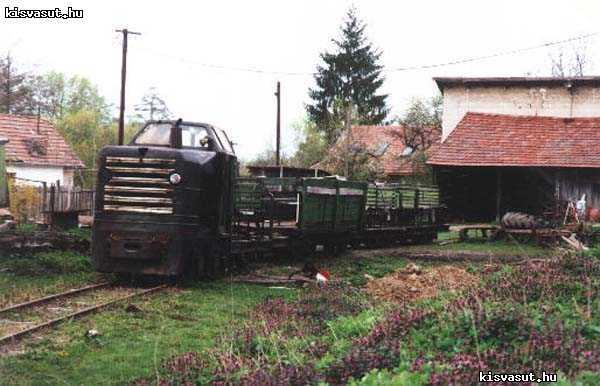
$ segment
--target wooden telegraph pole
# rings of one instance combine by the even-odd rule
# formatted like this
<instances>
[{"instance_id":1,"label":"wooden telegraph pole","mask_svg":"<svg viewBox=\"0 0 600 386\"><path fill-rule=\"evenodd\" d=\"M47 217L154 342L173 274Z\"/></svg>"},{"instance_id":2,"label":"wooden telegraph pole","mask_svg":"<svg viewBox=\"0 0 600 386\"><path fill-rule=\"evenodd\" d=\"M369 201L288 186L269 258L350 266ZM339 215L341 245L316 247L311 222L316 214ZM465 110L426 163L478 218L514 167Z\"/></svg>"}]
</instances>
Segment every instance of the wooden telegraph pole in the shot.
<instances>
[{"instance_id":1,"label":"wooden telegraph pole","mask_svg":"<svg viewBox=\"0 0 600 386\"><path fill-rule=\"evenodd\" d=\"M351 107L350 103L348 103L345 108L345 121L346 143L345 167L345 177L349 179L350 173L350 159L351 150L350 148L352 143L351 132L351 118L352 114Z\"/></svg>"},{"instance_id":2,"label":"wooden telegraph pole","mask_svg":"<svg viewBox=\"0 0 600 386\"><path fill-rule=\"evenodd\" d=\"M124 138L124 124L125 102L126 69L127 61L127 43L129 34L138 35L142 33L130 31L126 28L121 30L116 30L116 32L120 32L123 36L122 51L122 58L121 81L120 104L119 124L118 133L118 144L123 146Z\"/></svg>"},{"instance_id":3,"label":"wooden telegraph pole","mask_svg":"<svg viewBox=\"0 0 600 386\"><path fill-rule=\"evenodd\" d=\"M275 93L275 95L277 99L277 111L276 134L276 166L280 166L280 144L281 128L280 123L281 115L280 106L281 92L280 87L280 83L278 80L277 85L277 89Z\"/></svg>"}]
</instances>

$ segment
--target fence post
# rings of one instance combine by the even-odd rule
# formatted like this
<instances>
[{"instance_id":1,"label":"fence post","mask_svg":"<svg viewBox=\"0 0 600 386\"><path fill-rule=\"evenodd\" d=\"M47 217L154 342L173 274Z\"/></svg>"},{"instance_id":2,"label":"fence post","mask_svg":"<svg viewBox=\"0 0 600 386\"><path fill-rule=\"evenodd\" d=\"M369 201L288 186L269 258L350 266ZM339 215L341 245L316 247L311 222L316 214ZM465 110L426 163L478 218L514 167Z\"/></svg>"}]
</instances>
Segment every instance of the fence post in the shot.
<instances>
[{"instance_id":1,"label":"fence post","mask_svg":"<svg viewBox=\"0 0 600 386\"><path fill-rule=\"evenodd\" d=\"M50 195L49 206L50 218L54 212L55 205L55 201L56 191L55 185L52 184L50 190Z\"/></svg>"}]
</instances>

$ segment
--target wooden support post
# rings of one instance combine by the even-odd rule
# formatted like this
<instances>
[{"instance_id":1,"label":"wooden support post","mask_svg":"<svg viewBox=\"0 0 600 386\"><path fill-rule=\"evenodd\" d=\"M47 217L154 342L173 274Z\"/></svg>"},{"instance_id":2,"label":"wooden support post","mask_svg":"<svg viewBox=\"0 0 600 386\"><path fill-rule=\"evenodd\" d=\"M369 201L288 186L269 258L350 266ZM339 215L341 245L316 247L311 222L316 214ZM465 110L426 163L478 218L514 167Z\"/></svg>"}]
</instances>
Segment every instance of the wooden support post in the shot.
<instances>
[{"instance_id":1,"label":"wooden support post","mask_svg":"<svg viewBox=\"0 0 600 386\"><path fill-rule=\"evenodd\" d=\"M496 169L496 221L500 223L501 217L501 205L502 193L501 184L502 180L501 173L501 169Z\"/></svg>"},{"instance_id":2,"label":"wooden support post","mask_svg":"<svg viewBox=\"0 0 600 386\"><path fill-rule=\"evenodd\" d=\"M420 192L417 188L414 192L414 205L415 221L415 225L420 225L421 221L420 220L420 212L419 208L420 204Z\"/></svg>"}]
</instances>

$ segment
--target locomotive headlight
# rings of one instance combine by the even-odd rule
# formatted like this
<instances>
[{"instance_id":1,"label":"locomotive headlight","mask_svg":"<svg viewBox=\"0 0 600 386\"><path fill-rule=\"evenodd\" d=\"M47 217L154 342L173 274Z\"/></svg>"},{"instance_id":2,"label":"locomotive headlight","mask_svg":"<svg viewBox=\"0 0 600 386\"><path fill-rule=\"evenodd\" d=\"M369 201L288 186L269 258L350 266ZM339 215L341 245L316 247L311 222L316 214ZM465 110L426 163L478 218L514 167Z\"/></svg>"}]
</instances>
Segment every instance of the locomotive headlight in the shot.
<instances>
[{"instance_id":1,"label":"locomotive headlight","mask_svg":"<svg viewBox=\"0 0 600 386\"><path fill-rule=\"evenodd\" d=\"M169 176L169 180L171 184L175 185L180 183L182 179L181 175L177 173L174 173Z\"/></svg>"}]
</instances>

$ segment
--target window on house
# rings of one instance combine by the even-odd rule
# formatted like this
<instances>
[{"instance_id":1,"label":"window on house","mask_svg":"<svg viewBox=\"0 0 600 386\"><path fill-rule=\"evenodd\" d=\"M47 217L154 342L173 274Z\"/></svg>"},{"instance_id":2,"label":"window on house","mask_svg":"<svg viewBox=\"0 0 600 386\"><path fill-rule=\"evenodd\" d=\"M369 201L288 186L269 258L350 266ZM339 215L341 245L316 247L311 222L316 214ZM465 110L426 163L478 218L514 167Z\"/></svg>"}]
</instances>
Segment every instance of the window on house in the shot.
<instances>
[{"instance_id":1,"label":"window on house","mask_svg":"<svg viewBox=\"0 0 600 386\"><path fill-rule=\"evenodd\" d=\"M377 147L374 153L374 156L379 157L383 155L387 150L389 148L390 144L389 142L380 142Z\"/></svg>"},{"instance_id":2,"label":"window on house","mask_svg":"<svg viewBox=\"0 0 600 386\"><path fill-rule=\"evenodd\" d=\"M401 156L406 157L411 155L412 153L413 155L414 149L412 147L408 146L406 146L403 151L402 150Z\"/></svg>"}]
</instances>

